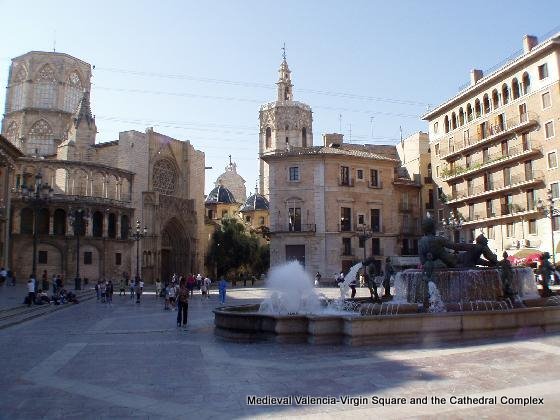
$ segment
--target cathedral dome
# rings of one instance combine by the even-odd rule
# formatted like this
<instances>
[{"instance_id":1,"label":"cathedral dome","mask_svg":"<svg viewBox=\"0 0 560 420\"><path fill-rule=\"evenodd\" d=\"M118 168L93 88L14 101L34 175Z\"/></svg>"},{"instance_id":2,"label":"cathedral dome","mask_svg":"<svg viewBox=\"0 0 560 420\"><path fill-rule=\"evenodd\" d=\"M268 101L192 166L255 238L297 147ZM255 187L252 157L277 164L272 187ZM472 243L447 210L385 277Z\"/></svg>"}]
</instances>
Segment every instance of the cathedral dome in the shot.
<instances>
[{"instance_id":1,"label":"cathedral dome","mask_svg":"<svg viewBox=\"0 0 560 420\"><path fill-rule=\"evenodd\" d=\"M235 204L236 202L234 196L230 190L222 185L219 185L213 189L208 195L205 201L206 204Z\"/></svg>"},{"instance_id":2,"label":"cathedral dome","mask_svg":"<svg viewBox=\"0 0 560 420\"><path fill-rule=\"evenodd\" d=\"M257 193L255 193L248 198L245 202L243 206L241 207L240 212L246 212L259 210L263 210L268 211L269 209L269 203L267 199L263 196Z\"/></svg>"}]
</instances>

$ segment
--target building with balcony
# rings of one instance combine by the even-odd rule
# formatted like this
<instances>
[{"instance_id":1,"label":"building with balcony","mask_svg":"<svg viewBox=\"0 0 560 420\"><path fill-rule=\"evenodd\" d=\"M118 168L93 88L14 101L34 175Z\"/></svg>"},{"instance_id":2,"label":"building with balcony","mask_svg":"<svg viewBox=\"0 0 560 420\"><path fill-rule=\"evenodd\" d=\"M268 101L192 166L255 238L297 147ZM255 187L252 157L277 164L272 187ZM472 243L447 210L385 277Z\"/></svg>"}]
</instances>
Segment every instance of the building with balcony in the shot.
<instances>
[{"instance_id":1,"label":"building with balcony","mask_svg":"<svg viewBox=\"0 0 560 420\"><path fill-rule=\"evenodd\" d=\"M124 272L141 276L149 283L158 278L167 279L174 273L200 271L203 266L206 244L204 229L204 154L194 148L190 142L174 139L147 128L145 132L131 131L120 132L117 140L96 143L97 129L90 102L91 66L83 61L62 53L33 51L12 60L7 89L6 107L2 125L2 134L26 155L15 162L15 176L11 184L13 209L11 223L13 242L7 264L16 272L21 282L30 273L33 233L38 234L37 271L61 274L68 278L75 276L75 253L71 248L74 241L69 216L76 208L84 211L87 223L80 258L83 268L80 274L93 280L106 276L117 277ZM41 208L31 208L21 193L33 185L38 173L53 190L53 198ZM135 247L130 239L132 228L137 221L148 230Z\"/></svg>"},{"instance_id":2,"label":"building with balcony","mask_svg":"<svg viewBox=\"0 0 560 420\"><path fill-rule=\"evenodd\" d=\"M547 201L547 189L551 190L553 201L559 200L560 170L558 166L558 133L560 121L560 33L538 43L537 37L526 35L523 40L523 52L487 74L479 70L472 70L470 84L456 95L423 116L429 126L432 175L438 191L436 218L441 221L455 221L452 225L456 240L471 241L480 233L484 233L493 249L500 253L504 250L528 247L557 253L557 240L553 251L550 239L551 229L560 230L558 216L548 219L539 204Z\"/></svg>"}]
</instances>

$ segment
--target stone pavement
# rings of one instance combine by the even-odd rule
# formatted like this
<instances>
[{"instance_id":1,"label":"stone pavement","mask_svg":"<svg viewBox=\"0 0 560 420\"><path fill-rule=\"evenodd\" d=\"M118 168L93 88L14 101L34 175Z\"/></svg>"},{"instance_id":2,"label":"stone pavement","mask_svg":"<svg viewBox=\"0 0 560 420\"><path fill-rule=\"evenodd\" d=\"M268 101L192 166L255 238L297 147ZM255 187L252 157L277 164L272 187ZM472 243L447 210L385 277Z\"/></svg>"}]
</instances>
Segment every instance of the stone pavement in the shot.
<instances>
[{"instance_id":1,"label":"stone pavement","mask_svg":"<svg viewBox=\"0 0 560 420\"><path fill-rule=\"evenodd\" d=\"M226 342L214 336L212 309L218 305L216 291L209 301L201 301L200 294L190 301L189 328L185 331L175 327L176 312L163 311L163 302L152 294L145 295L139 306L127 297L115 296L113 305L97 303L95 299L0 331L0 418L181 418L216 419L268 417L334 418L338 419L362 417L397 418L443 417L448 418L557 418L560 405L557 396L560 385L560 335L533 336L522 330L515 339L399 346L369 347L282 345L269 342L247 343ZM254 303L263 297L263 288L228 290L228 304ZM292 405L247 406L247 395L279 397L291 397ZM450 397L498 397L496 405L451 405ZM317 405L294 405L301 396L335 397L334 405L328 399ZM501 396L521 398L535 397L530 406L500 404ZM374 404L371 397L404 398L405 402L387 401L386 405ZM343 396L363 397L354 404L344 404ZM427 397L426 403L412 405L411 397ZM324 289L326 295L335 296L337 289ZM447 403L434 401L432 397L445 398ZM366 289L359 289L359 295L367 295Z\"/></svg>"}]
</instances>

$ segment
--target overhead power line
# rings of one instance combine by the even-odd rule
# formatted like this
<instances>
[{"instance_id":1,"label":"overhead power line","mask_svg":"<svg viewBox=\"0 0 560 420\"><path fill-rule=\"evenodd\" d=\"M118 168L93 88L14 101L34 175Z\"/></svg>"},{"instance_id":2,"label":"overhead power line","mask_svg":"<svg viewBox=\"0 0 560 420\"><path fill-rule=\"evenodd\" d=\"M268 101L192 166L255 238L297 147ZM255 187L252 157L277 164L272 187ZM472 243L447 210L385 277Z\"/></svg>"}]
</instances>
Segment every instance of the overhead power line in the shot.
<instances>
[{"instance_id":1,"label":"overhead power line","mask_svg":"<svg viewBox=\"0 0 560 420\"><path fill-rule=\"evenodd\" d=\"M165 78L170 79L188 80L205 83L221 84L244 87L269 89L272 90L277 88L273 84L267 83L257 82L237 81L231 80L200 77L183 74L169 74L157 72L148 72L106 67L96 67L97 70L136 76ZM313 94L368 101L383 102L403 105L427 107L431 104L416 100L381 97L362 95L351 93L301 88L296 91Z\"/></svg>"}]
</instances>

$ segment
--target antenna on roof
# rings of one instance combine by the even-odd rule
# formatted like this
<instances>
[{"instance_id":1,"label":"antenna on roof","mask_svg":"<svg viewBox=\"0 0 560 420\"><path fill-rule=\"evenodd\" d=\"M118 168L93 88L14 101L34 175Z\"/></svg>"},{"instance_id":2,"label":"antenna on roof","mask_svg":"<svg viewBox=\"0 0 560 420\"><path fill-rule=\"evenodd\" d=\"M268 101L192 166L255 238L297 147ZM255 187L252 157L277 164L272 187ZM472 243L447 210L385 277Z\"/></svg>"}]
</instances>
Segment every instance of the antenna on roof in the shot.
<instances>
[{"instance_id":1,"label":"antenna on roof","mask_svg":"<svg viewBox=\"0 0 560 420\"><path fill-rule=\"evenodd\" d=\"M53 34L53 52L56 52L56 29L54 29Z\"/></svg>"}]
</instances>

